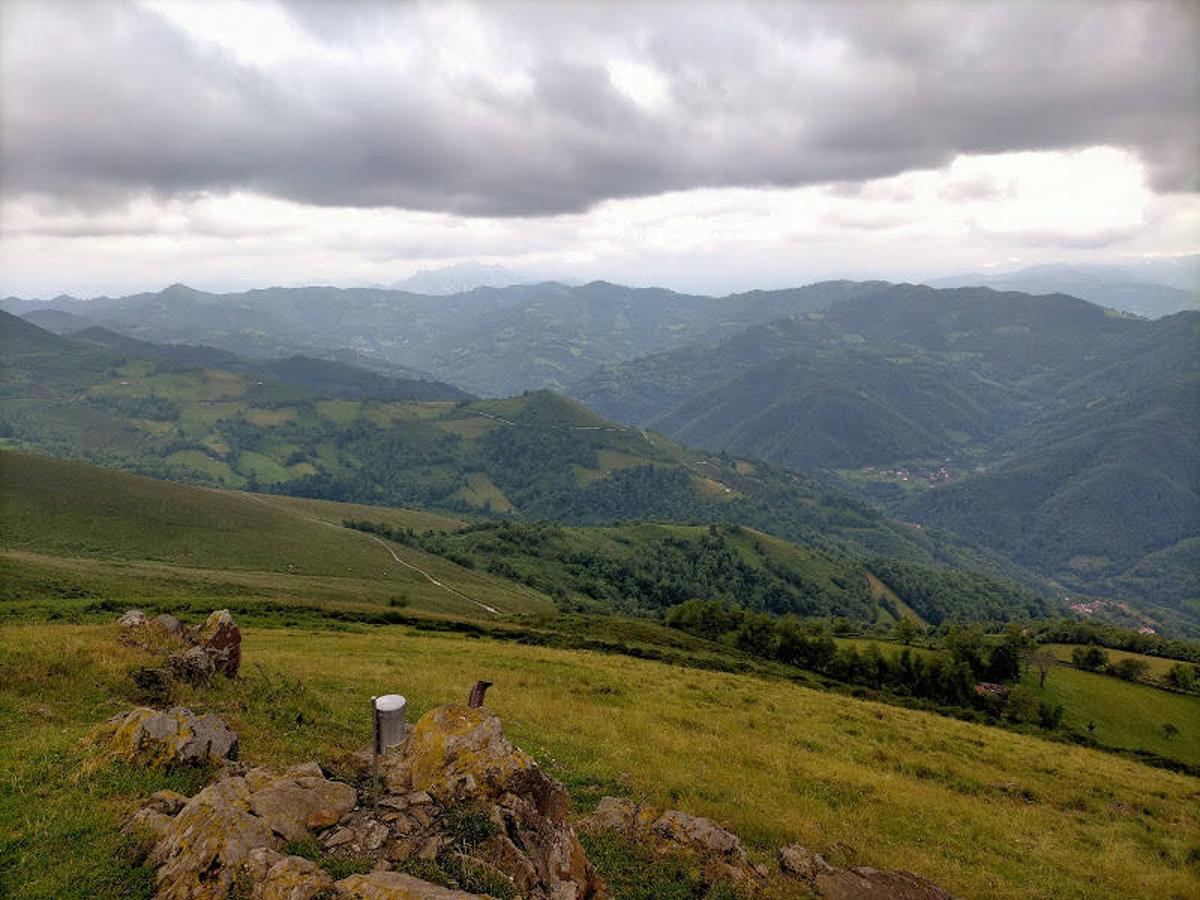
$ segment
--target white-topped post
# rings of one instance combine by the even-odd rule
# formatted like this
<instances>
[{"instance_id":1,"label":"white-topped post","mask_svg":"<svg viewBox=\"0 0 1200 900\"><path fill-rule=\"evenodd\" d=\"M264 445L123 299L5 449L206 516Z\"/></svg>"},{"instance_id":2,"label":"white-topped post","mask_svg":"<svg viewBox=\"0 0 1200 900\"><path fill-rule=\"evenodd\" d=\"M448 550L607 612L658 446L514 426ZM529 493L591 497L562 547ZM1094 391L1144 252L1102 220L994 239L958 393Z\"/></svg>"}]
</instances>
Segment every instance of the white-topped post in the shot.
<instances>
[{"instance_id":1,"label":"white-topped post","mask_svg":"<svg viewBox=\"0 0 1200 900\"><path fill-rule=\"evenodd\" d=\"M371 698L373 718L373 763L374 797L377 804L379 795L379 762L382 755L390 747L401 741L405 727L406 698L397 694L389 694Z\"/></svg>"}]
</instances>

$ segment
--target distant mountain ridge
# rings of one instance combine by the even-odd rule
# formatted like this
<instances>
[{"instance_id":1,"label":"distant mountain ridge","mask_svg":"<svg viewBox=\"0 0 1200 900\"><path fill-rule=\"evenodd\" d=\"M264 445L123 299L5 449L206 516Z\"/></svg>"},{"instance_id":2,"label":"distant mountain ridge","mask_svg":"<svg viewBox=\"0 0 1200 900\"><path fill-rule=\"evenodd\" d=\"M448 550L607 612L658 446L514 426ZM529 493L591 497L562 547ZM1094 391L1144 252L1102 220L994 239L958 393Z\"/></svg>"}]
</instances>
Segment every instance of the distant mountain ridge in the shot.
<instances>
[{"instance_id":1,"label":"distant mountain ridge","mask_svg":"<svg viewBox=\"0 0 1200 900\"><path fill-rule=\"evenodd\" d=\"M529 389L562 389L602 365L736 333L748 326L822 308L845 297L877 289L882 282L826 282L788 290L751 292L719 298L682 294L658 288L631 288L599 281L575 287L554 282L479 289L444 297L373 288L271 288L232 294L211 294L175 284L157 293L90 300L0 301L0 307L15 314L45 316L50 309L83 317L87 322L150 342L205 344L249 356L323 355L334 349L349 349L360 355L360 364L404 366L426 372L481 396L503 396Z\"/></svg>"},{"instance_id":2,"label":"distant mountain ridge","mask_svg":"<svg viewBox=\"0 0 1200 900\"><path fill-rule=\"evenodd\" d=\"M1200 307L1200 255L1171 260L1145 261L1124 267L1045 264L1012 271L973 273L935 278L926 281L932 287L956 287L985 286L1000 290L1019 291L1034 294L1068 294L1104 306L1150 318L1157 318Z\"/></svg>"}]
</instances>

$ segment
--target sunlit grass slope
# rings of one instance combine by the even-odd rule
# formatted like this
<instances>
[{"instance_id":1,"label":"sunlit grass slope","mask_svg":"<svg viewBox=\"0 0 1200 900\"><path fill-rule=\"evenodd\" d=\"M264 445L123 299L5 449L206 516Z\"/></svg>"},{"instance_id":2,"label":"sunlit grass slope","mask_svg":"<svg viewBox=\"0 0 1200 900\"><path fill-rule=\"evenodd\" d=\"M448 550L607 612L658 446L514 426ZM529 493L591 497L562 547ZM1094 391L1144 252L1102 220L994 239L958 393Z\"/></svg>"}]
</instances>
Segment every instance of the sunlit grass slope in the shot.
<instances>
[{"instance_id":1,"label":"sunlit grass slope","mask_svg":"<svg viewBox=\"0 0 1200 900\"><path fill-rule=\"evenodd\" d=\"M479 677L495 682L487 703L505 718L507 732L568 784L581 807L605 793L620 793L714 817L737 830L763 860L782 842L794 840L844 856L848 845L862 865L903 867L928 875L958 895L971 898L1192 898L1200 891L1200 781L1098 752L921 713L804 689L787 682L672 667L641 660L446 636L419 635L401 627L341 631L245 630L245 675L239 682L181 698L194 708L224 713L242 734L244 759L276 763L318 757L367 744L369 696L390 690L406 694L414 717L435 704L461 700ZM78 783L65 775L80 760L76 742L87 726L117 711L129 689L123 670L139 661L136 651L117 648L113 626L35 625L0 629L0 773L0 886L20 896L82 896L91 878L117 886L141 878L135 867L110 861L121 816L135 801L113 788L148 792L155 784L107 773Z\"/></svg>"},{"instance_id":2,"label":"sunlit grass slope","mask_svg":"<svg viewBox=\"0 0 1200 900\"><path fill-rule=\"evenodd\" d=\"M549 608L549 601L532 591L411 548L388 547L371 537L332 524L361 513L361 508L196 488L62 460L0 452L0 596L4 599L48 599L80 596L122 598L236 595L286 599L299 598L384 603L395 597L420 610L474 614L485 612L473 599L506 613ZM442 527L453 520L400 510L372 509L379 518L419 529Z\"/></svg>"}]
</instances>

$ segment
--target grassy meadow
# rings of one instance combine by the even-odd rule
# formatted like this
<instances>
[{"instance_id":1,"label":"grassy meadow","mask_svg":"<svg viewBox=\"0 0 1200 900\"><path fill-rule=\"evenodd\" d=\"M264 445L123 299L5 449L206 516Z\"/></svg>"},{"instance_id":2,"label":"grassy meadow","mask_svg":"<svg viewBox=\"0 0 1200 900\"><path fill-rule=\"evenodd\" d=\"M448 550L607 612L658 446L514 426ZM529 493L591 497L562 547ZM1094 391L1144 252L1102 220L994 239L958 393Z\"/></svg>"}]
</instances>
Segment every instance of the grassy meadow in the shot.
<instances>
[{"instance_id":1,"label":"grassy meadow","mask_svg":"<svg viewBox=\"0 0 1200 900\"><path fill-rule=\"evenodd\" d=\"M864 865L911 868L963 897L1191 897L1200 887L1200 781L1088 749L799 687L783 680L680 668L643 660L412 631L403 627L344 627L339 630L245 629L243 677L200 692L182 688L179 701L226 716L241 735L243 759L274 764L313 758L329 761L368 742L370 695L397 690L408 696L413 717L436 704L462 700L476 678L494 681L488 704L504 717L508 734L569 785L580 812L608 792L711 816L738 831L759 859L769 860L780 843L793 840ZM127 705L133 689L124 672L143 661L142 652L117 645L115 627L27 623L0 629L0 894L22 897L147 896L150 880L118 826L141 793L189 780L186 773L152 776L116 767L81 776L81 739L88 728Z\"/></svg>"},{"instance_id":2,"label":"grassy meadow","mask_svg":"<svg viewBox=\"0 0 1200 900\"><path fill-rule=\"evenodd\" d=\"M0 574L0 609L16 602L52 603L61 599L115 597L130 601L221 600L236 597L286 603L308 600L354 604L395 604L432 613L479 614L484 605L505 614L552 610L551 601L536 591L412 548L386 545L371 536L340 527L341 520L361 514L364 507L192 487L61 460L6 453L0 466ZM456 520L420 512L370 507L372 515L401 527L428 530L457 524Z\"/></svg>"}]
</instances>

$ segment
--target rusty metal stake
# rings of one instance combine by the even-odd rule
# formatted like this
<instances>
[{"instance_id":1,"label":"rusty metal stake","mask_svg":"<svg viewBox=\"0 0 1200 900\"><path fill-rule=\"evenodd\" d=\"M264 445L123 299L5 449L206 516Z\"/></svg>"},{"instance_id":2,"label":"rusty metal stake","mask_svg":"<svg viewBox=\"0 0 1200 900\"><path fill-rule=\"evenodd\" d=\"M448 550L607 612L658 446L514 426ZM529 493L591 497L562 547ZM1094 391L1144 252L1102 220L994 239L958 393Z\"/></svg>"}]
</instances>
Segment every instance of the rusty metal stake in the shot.
<instances>
[{"instance_id":1,"label":"rusty metal stake","mask_svg":"<svg viewBox=\"0 0 1200 900\"><path fill-rule=\"evenodd\" d=\"M469 708L480 708L483 706L484 696L487 690L492 684L492 682L486 681L478 681L472 689L468 702Z\"/></svg>"}]
</instances>

